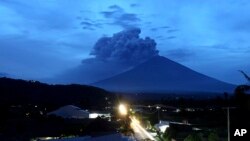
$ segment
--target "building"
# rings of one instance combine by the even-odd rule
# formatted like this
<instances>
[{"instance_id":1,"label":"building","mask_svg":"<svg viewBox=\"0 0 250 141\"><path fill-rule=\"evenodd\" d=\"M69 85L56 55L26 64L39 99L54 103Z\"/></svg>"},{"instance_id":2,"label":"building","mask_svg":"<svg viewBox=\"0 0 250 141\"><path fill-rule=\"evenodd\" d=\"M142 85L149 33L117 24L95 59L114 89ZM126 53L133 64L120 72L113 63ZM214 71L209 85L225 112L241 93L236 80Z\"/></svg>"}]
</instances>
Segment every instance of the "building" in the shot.
<instances>
[{"instance_id":1,"label":"building","mask_svg":"<svg viewBox=\"0 0 250 141\"><path fill-rule=\"evenodd\" d=\"M161 132L164 133L165 131L169 126L170 122L168 121L164 121L160 120L159 123L154 125L155 128Z\"/></svg>"},{"instance_id":2,"label":"building","mask_svg":"<svg viewBox=\"0 0 250 141\"><path fill-rule=\"evenodd\" d=\"M99 117L107 119L110 121L111 119L111 114L106 112L101 112L96 111L92 112L89 114L89 118L92 119Z\"/></svg>"},{"instance_id":3,"label":"building","mask_svg":"<svg viewBox=\"0 0 250 141\"><path fill-rule=\"evenodd\" d=\"M109 120L111 119L111 117L110 113L97 111L90 112L85 110L83 110L80 108L76 106L72 105L66 105L68 106L64 106L58 109L47 114L48 115L53 115L64 118L69 119L85 119L87 118L94 119L98 117L105 118Z\"/></svg>"},{"instance_id":4,"label":"building","mask_svg":"<svg viewBox=\"0 0 250 141\"><path fill-rule=\"evenodd\" d=\"M53 115L64 118L71 119L82 119L89 118L89 114L90 116L89 112L81 109L80 108L73 105L66 105L68 106L64 106L58 109L47 114L48 115Z\"/></svg>"}]
</instances>

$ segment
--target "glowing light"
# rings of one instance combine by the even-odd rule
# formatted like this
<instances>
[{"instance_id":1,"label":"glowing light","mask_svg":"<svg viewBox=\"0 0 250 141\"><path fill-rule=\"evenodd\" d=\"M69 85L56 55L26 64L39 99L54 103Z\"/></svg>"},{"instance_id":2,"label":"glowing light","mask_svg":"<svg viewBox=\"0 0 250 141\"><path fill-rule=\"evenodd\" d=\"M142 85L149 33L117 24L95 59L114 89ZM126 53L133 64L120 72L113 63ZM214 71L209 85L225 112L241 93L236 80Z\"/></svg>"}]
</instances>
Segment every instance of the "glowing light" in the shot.
<instances>
[{"instance_id":1,"label":"glowing light","mask_svg":"<svg viewBox=\"0 0 250 141\"><path fill-rule=\"evenodd\" d=\"M124 104L120 104L119 106L119 110L120 114L124 116L127 115L127 108Z\"/></svg>"},{"instance_id":2,"label":"glowing light","mask_svg":"<svg viewBox=\"0 0 250 141\"><path fill-rule=\"evenodd\" d=\"M159 127L160 130L163 134L165 132L168 127L169 129L169 125L163 125Z\"/></svg>"},{"instance_id":3,"label":"glowing light","mask_svg":"<svg viewBox=\"0 0 250 141\"><path fill-rule=\"evenodd\" d=\"M96 113L90 113L89 116L89 118L93 119L98 117L99 115Z\"/></svg>"},{"instance_id":4,"label":"glowing light","mask_svg":"<svg viewBox=\"0 0 250 141\"><path fill-rule=\"evenodd\" d=\"M139 120L138 121L135 117L131 117L131 123L132 121L131 126L135 132L139 133L139 135L143 138L149 138L151 140L155 141L154 137L141 126Z\"/></svg>"}]
</instances>

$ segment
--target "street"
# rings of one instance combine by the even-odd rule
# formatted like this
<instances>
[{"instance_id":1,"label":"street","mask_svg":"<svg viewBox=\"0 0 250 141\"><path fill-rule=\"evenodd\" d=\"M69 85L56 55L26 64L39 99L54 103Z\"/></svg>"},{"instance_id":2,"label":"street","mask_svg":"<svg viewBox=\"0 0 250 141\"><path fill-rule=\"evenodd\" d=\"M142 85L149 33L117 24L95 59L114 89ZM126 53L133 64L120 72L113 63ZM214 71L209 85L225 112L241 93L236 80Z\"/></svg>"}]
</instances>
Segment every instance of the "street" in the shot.
<instances>
[{"instance_id":1,"label":"street","mask_svg":"<svg viewBox=\"0 0 250 141\"><path fill-rule=\"evenodd\" d=\"M149 139L155 141L155 138L149 133L141 126L139 121L134 117L131 117L131 128L133 129L134 133L136 139L140 141L141 140Z\"/></svg>"}]
</instances>

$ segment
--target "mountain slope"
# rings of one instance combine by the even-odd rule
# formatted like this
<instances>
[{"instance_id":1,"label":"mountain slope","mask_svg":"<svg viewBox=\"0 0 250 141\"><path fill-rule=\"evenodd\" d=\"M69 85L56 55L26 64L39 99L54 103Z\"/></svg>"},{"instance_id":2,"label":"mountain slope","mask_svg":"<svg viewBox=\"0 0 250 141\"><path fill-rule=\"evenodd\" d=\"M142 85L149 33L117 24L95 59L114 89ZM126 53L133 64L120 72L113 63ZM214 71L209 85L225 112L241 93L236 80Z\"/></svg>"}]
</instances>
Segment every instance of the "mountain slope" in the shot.
<instances>
[{"instance_id":1,"label":"mountain slope","mask_svg":"<svg viewBox=\"0 0 250 141\"><path fill-rule=\"evenodd\" d=\"M182 65L161 56L157 56L141 64L130 70L112 77L92 84L92 85L103 88L109 90L115 91L130 92L232 92L235 86L215 79L194 71Z\"/></svg>"}]
</instances>

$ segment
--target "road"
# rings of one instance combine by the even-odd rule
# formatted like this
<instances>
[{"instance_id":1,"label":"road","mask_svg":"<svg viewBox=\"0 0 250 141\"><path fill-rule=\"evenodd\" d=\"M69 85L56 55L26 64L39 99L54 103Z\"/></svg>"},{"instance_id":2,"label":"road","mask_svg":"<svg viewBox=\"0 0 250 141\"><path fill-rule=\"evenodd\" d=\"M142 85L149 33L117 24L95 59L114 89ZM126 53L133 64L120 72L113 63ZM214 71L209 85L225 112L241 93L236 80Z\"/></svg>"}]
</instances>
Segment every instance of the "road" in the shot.
<instances>
[{"instance_id":1,"label":"road","mask_svg":"<svg viewBox=\"0 0 250 141\"><path fill-rule=\"evenodd\" d=\"M131 117L131 126L134 132L135 136L136 139L140 141L142 140L149 139L153 141L157 140L148 132L141 126L139 121L134 117Z\"/></svg>"}]
</instances>

